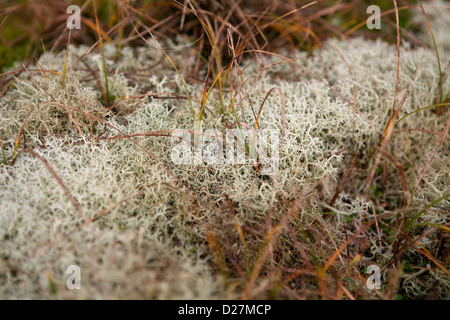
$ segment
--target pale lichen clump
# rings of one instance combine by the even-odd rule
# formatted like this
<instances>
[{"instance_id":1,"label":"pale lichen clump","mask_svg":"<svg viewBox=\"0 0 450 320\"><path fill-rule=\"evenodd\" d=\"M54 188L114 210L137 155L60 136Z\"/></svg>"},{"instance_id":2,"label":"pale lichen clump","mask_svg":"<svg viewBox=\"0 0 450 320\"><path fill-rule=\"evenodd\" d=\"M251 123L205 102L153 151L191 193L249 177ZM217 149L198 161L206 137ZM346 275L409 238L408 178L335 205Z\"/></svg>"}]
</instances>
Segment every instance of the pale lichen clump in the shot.
<instances>
[{"instance_id":1,"label":"pale lichen clump","mask_svg":"<svg viewBox=\"0 0 450 320\"><path fill-rule=\"evenodd\" d=\"M450 22L448 18L448 1L440 0L430 0L425 2L423 6L435 39L438 51L441 58L448 64L450 57L450 39L448 36L448 31L450 27ZM423 14L413 15L413 22L421 27L420 28L417 36L421 40L434 52L435 51L433 39L426 19ZM422 13L421 9L418 8L418 12Z\"/></svg>"},{"instance_id":2,"label":"pale lichen clump","mask_svg":"<svg viewBox=\"0 0 450 320\"><path fill-rule=\"evenodd\" d=\"M268 215L277 221L295 205L296 222L306 227L316 220L323 221L322 212L336 190L339 175L359 148L362 162L366 161L386 124L394 101L396 72L396 48L384 43L355 39L347 42L332 41L312 57L298 62L322 79L327 85L286 62L267 69L252 85L246 98L235 101L237 120L232 113L224 116L227 123L243 122L252 128L255 124L253 106L260 107L268 90L277 87L269 96L259 117L258 128L284 133L278 170L272 176L263 176L252 166L173 164L170 157L174 142L164 134L130 137L123 136L157 131L192 130L194 125L189 102L185 100L166 101L151 98L127 99L147 92L184 93L177 75L164 60L161 52L151 47L134 50L125 47L118 62L114 46L106 46L107 65L117 73L110 82L112 95L118 103L117 115L100 103L101 91L89 68L102 70L100 54L90 54L68 72L64 89L58 74L39 72L40 66L62 70L65 53L42 56L31 78L25 73L13 82L11 90L1 99L0 133L9 159L15 154L14 145L23 121L26 145L47 160L79 205L78 211L61 185L41 160L29 153L19 154L13 166L2 166L0 173L0 273L0 296L8 298L56 297L69 298L234 298L240 289L234 290L213 266L214 259L204 235L207 230L216 231L218 241L231 258L242 258L245 252L255 255L263 242ZM399 117L433 103L439 80L435 57L424 49L413 50L405 45L402 49L398 102L409 84L408 94ZM393 134L388 151L398 158L408 159L414 169L414 179L423 171L440 137L423 131ZM414 205L425 206L449 192L449 148L440 148L414 199ZM334 246L341 245L345 240L339 225L349 216L361 217L373 214L368 201L343 192L332 209L337 218L326 225ZM435 132L442 132L446 120L430 108L403 119L395 129L417 128L418 116L422 127ZM289 237L281 237L275 248L281 265L288 268L302 264ZM218 112L217 97L212 95L203 119L203 128L227 129ZM82 290L67 290L64 285L68 265L79 265L82 271ZM393 253L374 240L371 261L388 260ZM233 225L233 213L240 225L262 232L247 233L246 246L241 243ZM425 222L446 223L447 216L431 208L420 219ZM366 173L355 172L350 190L357 195ZM400 179L390 179L385 187L401 198L402 188ZM68 65L72 65L87 49L70 47ZM296 81L279 81L273 74L290 72ZM389 176L398 177L395 166L385 161ZM244 70L244 75L259 72L255 63ZM198 96L202 89L189 85L190 96ZM328 256L317 254L318 263L326 262ZM145 77L135 70L152 70ZM443 85L447 93L450 85L447 77ZM336 51L348 60L351 71ZM230 93L224 93L222 99L230 101ZM174 50L174 61L183 59ZM267 58L266 64L274 63L277 59ZM438 205L448 207L448 199ZM317 247L317 253L330 251ZM408 179L408 191L413 187Z\"/></svg>"}]
</instances>

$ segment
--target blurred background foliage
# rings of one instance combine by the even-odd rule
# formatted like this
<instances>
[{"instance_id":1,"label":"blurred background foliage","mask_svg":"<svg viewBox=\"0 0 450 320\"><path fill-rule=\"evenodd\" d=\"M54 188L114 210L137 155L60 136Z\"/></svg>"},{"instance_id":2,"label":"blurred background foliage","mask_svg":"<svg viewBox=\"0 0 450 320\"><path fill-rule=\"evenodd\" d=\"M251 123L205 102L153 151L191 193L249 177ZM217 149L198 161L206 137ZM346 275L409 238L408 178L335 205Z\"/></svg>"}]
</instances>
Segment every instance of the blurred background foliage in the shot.
<instances>
[{"instance_id":1,"label":"blurred background foliage","mask_svg":"<svg viewBox=\"0 0 450 320\"><path fill-rule=\"evenodd\" d=\"M276 51L282 48L289 49L300 49L311 52L329 37L344 37L360 35L370 38L380 37L390 42L395 42L396 32L394 2L389 0L375 1L348 0L344 1L321 0L317 1L227 0L220 1L196 0L165 1L161 0L95 0L100 26L104 42L113 42L120 46L130 45L134 46L143 45L143 40L136 33L140 32L147 37L146 26L156 35L158 40L181 36L192 42L206 36L195 44L202 57L202 61L207 62L213 46L217 57L226 62L228 50L226 46L227 28L231 26L235 40L240 42L237 52L249 49L262 49L270 51ZM90 46L98 40L93 0L3 0L0 6L0 71L10 68L15 61L27 61L47 50L62 50L66 49L69 33L65 23L70 15L66 12L69 5L77 5L82 8L82 30L72 30L71 44L84 44ZM409 30L415 29L412 20L412 12L418 1L398 0L400 27ZM382 13L382 30L369 30L365 24L368 17L367 7L372 4L378 4Z\"/></svg>"}]
</instances>

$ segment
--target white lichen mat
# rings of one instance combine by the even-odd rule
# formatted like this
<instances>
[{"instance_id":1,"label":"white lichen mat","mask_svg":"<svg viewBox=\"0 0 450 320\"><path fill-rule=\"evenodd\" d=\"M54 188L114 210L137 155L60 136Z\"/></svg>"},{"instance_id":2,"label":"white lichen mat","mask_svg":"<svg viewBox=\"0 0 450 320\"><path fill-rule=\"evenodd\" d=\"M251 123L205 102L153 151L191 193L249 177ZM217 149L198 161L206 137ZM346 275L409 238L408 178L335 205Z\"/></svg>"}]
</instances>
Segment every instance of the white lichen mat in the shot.
<instances>
[{"instance_id":1,"label":"white lichen mat","mask_svg":"<svg viewBox=\"0 0 450 320\"><path fill-rule=\"evenodd\" d=\"M266 95L273 88L259 116L258 127L284 132L278 170L271 176L261 176L253 166L228 165L212 166L190 164L176 165L170 159L175 143L170 136L152 135L122 136L181 129L192 130L194 123L189 102L185 99L169 99L171 94L186 95L179 77L160 51L151 47L135 49L124 48L118 61L114 46L106 46L108 68L117 72L110 80L111 94L116 97L118 114L112 114L98 101L101 97L97 81L90 70L101 70L101 55L92 53L67 72L66 87L62 88L61 75L43 70L63 70L65 52L44 55L12 82L9 92L0 99L0 137L4 144L6 160L16 156L14 166L2 165L0 172L0 298L144 298L163 299L232 298L240 295L240 289L230 286L225 275L216 269L216 260L205 239L209 229L216 231L219 244L234 255L242 254L234 223L255 228L265 225L269 214L275 221L294 206L297 224L307 226L317 219L322 220L322 211L335 193L340 174L347 168L355 153L360 149L360 163L366 162L385 128L394 102L397 67L397 51L395 46L384 43L355 39L344 41L331 40L310 57L299 51L295 61L273 64L283 59L264 54L256 61L245 60L241 67L243 75L236 78L237 83L248 80L238 96L233 95L236 112L222 115L217 89L211 94L203 120L203 128L225 129L224 123L240 122L255 127L255 116ZM398 123L387 150L404 164L411 164L416 175L423 171L439 142L441 134L446 122L446 113L439 115L433 107L412 114ZM398 119L416 110L434 104L439 84L439 74L436 57L432 51L402 44L397 104L408 90ZM357 217L374 215L368 202L356 196L361 193L368 171L356 170L346 192L342 192L332 211L334 218L324 222L337 247L346 240L340 225L348 214ZM414 206L422 208L449 192L450 167L448 138L444 140L415 195ZM289 238L280 237L277 249L285 268L295 268L294 246ZM388 189L402 199L402 183L395 165L384 159ZM392 248L380 245L373 236L371 262L388 261L392 256ZM81 290L67 290L67 267L75 264L81 269ZM421 218L421 222L446 223L449 217L431 207ZM257 252L266 232L250 234L246 240L249 252ZM203 86L187 85L197 117ZM72 66L87 49L70 47L67 66ZM183 48L168 52L176 65L183 66ZM26 118L18 150L34 150L41 158L29 152L14 153L14 144ZM127 99L150 92L165 93L163 99L151 98ZM224 89L222 98L227 109L231 103L230 92ZM443 92L450 92L449 77L444 77ZM450 207L449 199L439 202L440 207ZM236 220L231 217L229 202L234 207ZM423 237L422 244L430 245L430 237ZM318 254L318 262L326 263L326 258ZM402 131L404 129L422 129L430 131ZM407 180L409 191L414 186ZM261 288L265 278L261 275Z\"/></svg>"}]
</instances>

